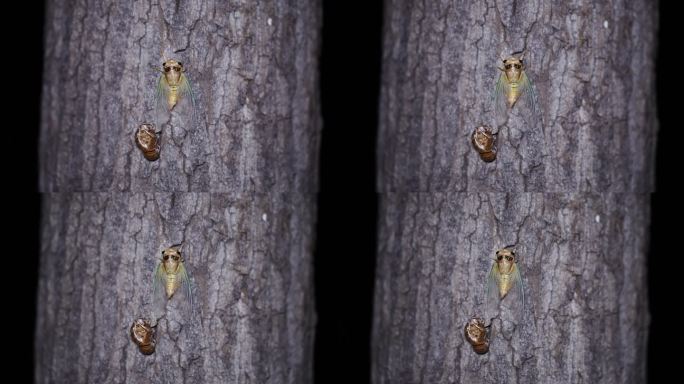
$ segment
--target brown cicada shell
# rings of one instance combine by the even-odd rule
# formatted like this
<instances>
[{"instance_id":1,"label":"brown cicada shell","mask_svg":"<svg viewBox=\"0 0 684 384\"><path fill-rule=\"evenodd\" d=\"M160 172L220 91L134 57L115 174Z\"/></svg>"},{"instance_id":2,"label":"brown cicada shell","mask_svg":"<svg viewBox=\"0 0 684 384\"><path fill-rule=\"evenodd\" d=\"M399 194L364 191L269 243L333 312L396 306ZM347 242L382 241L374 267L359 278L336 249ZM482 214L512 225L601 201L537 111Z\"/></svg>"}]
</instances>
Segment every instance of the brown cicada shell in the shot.
<instances>
[{"instance_id":1,"label":"brown cicada shell","mask_svg":"<svg viewBox=\"0 0 684 384\"><path fill-rule=\"evenodd\" d=\"M135 344L138 345L140 352L147 356L155 352L156 338L155 330L147 320L139 318L135 320L130 329L131 337Z\"/></svg>"},{"instance_id":2,"label":"brown cicada shell","mask_svg":"<svg viewBox=\"0 0 684 384\"><path fill-rule=\"evenodd\" d=\"M482 160L486 162L491 162L495 160L497 151L495 135L489 126L484 125L482 126L478 126L474 131L472 135L472 143L474 147L478 152Z\"/></svg>"},{"instance_id":3,"label":"brown cicada shell","mask_svg":"<svg viewBox=\"0 0 684 384\"><path fill-rule=\"evenodd\" d=\"M139 127L135 135L135 141L138 148L142 151L145 158L150 161L155 161L159 159L160 155L160 151L161 137L160 133L156 132L155 131L154 125L147 123L142 123Z\"/></svg>"},{"instance_id":4,"label":"brown cicada shell","mask_svg":"<svg viewBox=\"0 0 684 384\"><path fill-rule=\"evenodd\" d=\"M486 354L489 350L489 337L488 326L485 326L484 320L478 317L473 317L465 324L464 331L465 338L472 346L474 351L478 354Z\"/></svg>"}]
</instances>

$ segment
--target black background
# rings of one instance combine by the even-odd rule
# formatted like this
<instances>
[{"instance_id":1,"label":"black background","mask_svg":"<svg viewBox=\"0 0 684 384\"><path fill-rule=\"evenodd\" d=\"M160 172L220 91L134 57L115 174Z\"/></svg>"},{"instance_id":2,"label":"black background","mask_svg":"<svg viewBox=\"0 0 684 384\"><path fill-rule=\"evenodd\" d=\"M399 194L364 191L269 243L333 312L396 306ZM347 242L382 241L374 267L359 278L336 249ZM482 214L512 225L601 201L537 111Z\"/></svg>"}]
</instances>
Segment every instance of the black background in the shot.
<instances>
[{"instance_id":1,"label":"black background","mask_svg":"<svg viewBox=\"0 0 684 384\"><path fill-rule=\"evenodd\" d=\"M314 370L316 383L340 382L359 383L369 382L371 313L378 196L375 192L375 151L381 48L381 1L366 2L361 6L345 1L325 0L320 79L324 123L320 157L320 191L318 201L317 245L314 259L317 317ZM40 4L27 4L13 21L18 21L7 38L9 44L3 47L5 116L11 116L4 124L5 192L5 231L10 228L3 244L10 249L4 255L4 281L6 309L3 317L5 346L13 362L10 377L20 377L28 383L33 376L33 339L39 250L40 197L37 184L37 145L40 114L40 95L42 70L43 12ZM684 338L677 315L679 302L680 256L671 250L682 226L671 223L679 218L679 199L667 192L676 190L675 183L681 174L674 133L683 127L675 111L682 108L682 93L671 93L677 88L681 89L681 60L677 58L681 44L672 20L678 13L661 0L657 78L659 120L656 193L652 195L651 245L648 259L651 320L648 350L648 375L650 383L678 370Z\"/></svg>"}]
</instances>

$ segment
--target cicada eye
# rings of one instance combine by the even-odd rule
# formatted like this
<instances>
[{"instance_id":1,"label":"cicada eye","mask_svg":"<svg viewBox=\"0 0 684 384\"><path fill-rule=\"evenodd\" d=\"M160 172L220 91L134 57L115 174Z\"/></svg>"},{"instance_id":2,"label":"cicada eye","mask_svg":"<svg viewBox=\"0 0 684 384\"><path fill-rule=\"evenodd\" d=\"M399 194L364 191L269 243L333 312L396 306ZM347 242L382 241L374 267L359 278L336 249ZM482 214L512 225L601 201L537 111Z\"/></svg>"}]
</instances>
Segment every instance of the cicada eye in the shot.
<instances>
[{"instance_id":1,"label":"cicada eye","mask_svg":"<svg viewBox=\"0 0 684 384\"><path fill-rule=\"evenodd\" d=\"M178 261L179 257L178 255L176 255L172 256L172 257L174 261Z\"/></svg>"},{"instance_id":2,"label":"cicada eye","mask_svg":"<svg viewBox=\"0 0 684 384\"><path fill-rule=\"evenodd\" d=\"M505 67L505 69L511 69L512 64L511 66L511 64L506 64Z\"/></svg>"},{"instance_id":3,"label":"cicada eye","mask_svg":"<svg viewBox=\"0 0 684 384\"><path fill-rule=\"evenodd\" d=\"M171 69L171 67L165 66L164 65L164 70L165 72L169 72Z\"/></svg>"},{"instance_id":4,"label":"cicada eye","mask_svg":"<svg viewBox=\"0 0 684 384\"><path fill-rule=\"evenodd\" d=\"M500 261L504 258L503 257L502 255L497 255L497 260Z\"/></svg>"},{"instance_id":5,"label":"cicada eye","mask_svg":"<svg viewBox=\"0 0 684 384\"><path fill-rule=\"evenodd\" d=\"M506 260L508 261L512 261L513 259L513 257L511 256L506 256Z\"/></svg>"},{"instance_id":6,"label":"cicada eye","mask_svg":"<svg viewBox=\"0 0 684 384\"><path fill-rule=\"evenodd\" d=\"M178 62L179 69L180 68L182 68L183 64L180 62Z\"/></svg>"},{"instance_id":7,"label":"cicada eye","mask_svg":"<svg viewBox=\"0 0 684 384\"><path fill-rule=\"evenodd\" d=\"M168 260L169 256L165 254L163 256L163 260L166 260L164 261Z\"/></svg>"},{"instance_id":8,"label":"cicada eye","mask_svg":"<svg viewBox=\"0 0 684 384\"><path fill-rule=\"evenodd\" d=\"M522 67L521 64L516 64L515 67L516 69L520 69Z\"/></svg>"}]
</instances>

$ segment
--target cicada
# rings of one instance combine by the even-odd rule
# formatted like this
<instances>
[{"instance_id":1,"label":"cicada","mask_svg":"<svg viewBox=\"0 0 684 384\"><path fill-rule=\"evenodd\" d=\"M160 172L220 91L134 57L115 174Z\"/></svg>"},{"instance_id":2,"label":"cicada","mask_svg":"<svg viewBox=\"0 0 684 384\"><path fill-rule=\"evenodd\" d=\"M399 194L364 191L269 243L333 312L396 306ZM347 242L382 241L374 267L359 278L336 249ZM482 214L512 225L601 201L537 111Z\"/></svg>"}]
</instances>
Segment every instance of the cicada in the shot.
<instances>
[{"instance_id":1,"label":"cicada","mask_svg":"<svg viewBox=\"0 0 684 384\"><path fill-rule=\"evenodd\" d=\"M506 299L507 303L504 307L511 308L519 307L519 312L521 315L524 308L524 288L518 263L515 251L508 246L497 251L488 279L487 290L488 310L494 310L494 307L499 307L498 304Z\"/></svg>"},{"instance_id":2,"label":"cicada","mask_svg":"<svg viewBox=\"0 0 684 384\"><path fill-rule=\"evenodd\" d=\"M182 255L182 244L177 244L165 249L161 253L160 261L155 270L153 280L153 293L157 308L160 308L167 301L173 299L181 303L182 306L187 306L187 309L192 310L192 301L190 281L188 273L184 264L184 259Z\"/></svg>"},{"instance_id":3,"label":"cicada","mask_svg":"<svg viewBox=\"0 0 684 384\"><path fill-rule=\"evenodd\" d=\"M489 126L484 125L482 126L478 126L474 131L471 138L473 146L478 152L482 160L486 162L491 162L495 160L497 151L495 136Z\"/></svg>"},{"instance_id":4,"label":"cicada","mask_svg":"<svg viewBox=\"0 0 684 384\"><path fill-rule=\"evenodd\" d=\"M195 99L190 82L186 74L186 70L182 63L172 59L170 59L163 62L161 69L157 68L161 73L157 84L156 99L158 118L162 121L162 116L167 116L169 112L182 107L184 114L188 114L194 125L196 111L195 104Z\"/></svg>"},{"instance_id":5,"label":"cicada","mask_svg":"<svg viewBox=\"0 0 684 384\"><path fill-rule=\"evenodd\" d=\"M474 351L478 354L486 354L489 350L489 340L490 334L489 329L492 325L486 326L484 320L478 317L472 317L466 324L464 328L464 334L465 338L472 346Z\"/></svg>"},{"instance_id":6,"label":"cicada","mask_svg":"<svg viewBox=\"0 0 684 384\"><path fill-rule=\"evenodd\" d=\"M156 335L155 328L151 326L150 321L140 318L134 321L130 329L131 337L134 343L138 346L141 353L148 355L154 353L156 344Z\"/></svg>"},{"instance_id":7,"label":"cicada","mask_svg":"<svg viewBox=\"0 0 684 384\"><path fill-rule=\"evenodd\" d=\"M135 141L138 148L142 151L145 158L150 161L155 161L159 159L160 155L160 151L161 137L160 132L156 132L153 124L143 123L138 128L135 135Z\"/></svg>"},{"instance_id":8,"label":"cicada","mask_svg":"<svg viewBox=\"0 0 684 384\"><path fill-rule=\"evenodd\" d=\"M519 100L523 100L525 105L525 110L522 114L531 116L526 116L528 123L533 121L530 118L536 119L537 110L536 103L536 93L532 84L527 74L522 58L517 58L512 56L503 60L503 67L497 67L501 72L495 88L493 99L498 120L505 120L509 110L519 103Z\"/></svg>"}]
</instances>

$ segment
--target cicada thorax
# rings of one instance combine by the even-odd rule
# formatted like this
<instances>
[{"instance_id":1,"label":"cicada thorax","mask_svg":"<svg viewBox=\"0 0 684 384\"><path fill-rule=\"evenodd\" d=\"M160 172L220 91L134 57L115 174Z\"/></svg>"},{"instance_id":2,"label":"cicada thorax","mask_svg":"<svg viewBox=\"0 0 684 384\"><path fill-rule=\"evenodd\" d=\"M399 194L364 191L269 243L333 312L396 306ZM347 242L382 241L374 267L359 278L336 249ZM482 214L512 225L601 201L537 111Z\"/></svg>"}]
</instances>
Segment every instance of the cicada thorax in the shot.
<instances>
[{"instance_id":1,"label":"cicada thorax","mask_svg":"<svg viewBox=\"0 0 684 384\"><path fill-rule=\"evenodd\" d=\"M489 336L488 327L486 327L484 322L481 318L473 317L466 324L464 328L464 334L465 338L471 345L476 353L481 354L486 354L489 350Z\"/></svg>"},{"instance_id":2,"label":"cicada thorax","mask_svg":"<svg viewBox=\"0 0 684 384\"><path fill-rule=\"evenodd\" d=\"M156 345L156 335L155 328L151 326L150 321L143 319L136 319L133 323L130 330L131 337L134 342L139 348L140 352L146 355L154 353Z\"/></svg>"},{"instance_id":3,"label":"cicada thorax","mask_svg":"<svg viewBox=\"0 0 684 384\"><path fill-rule=\"evenodd\" d=\"M143 123L138 128L135 135L135 140L136 144L141 151L146 159L150 161L155 161L159 159L160 155L161 135L155 131L154 125L147 123Z\"/></svg>"},{"instance_id":4,"label":"cicada thorax","mask_svg":"<svg viewBox=\"0 0 684 384\"><path fill-rule=\"evenodd\" d=\"M484 125L482 126L478 126L474 131L471 138L472 143L483 161L487 162L491 162L495 160L497 151L495 136L492 132L492 129L488 126Z\"/></svg>"}]
</instances>

